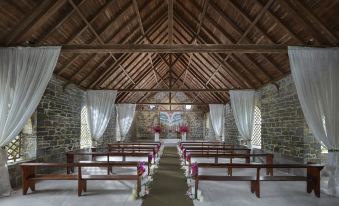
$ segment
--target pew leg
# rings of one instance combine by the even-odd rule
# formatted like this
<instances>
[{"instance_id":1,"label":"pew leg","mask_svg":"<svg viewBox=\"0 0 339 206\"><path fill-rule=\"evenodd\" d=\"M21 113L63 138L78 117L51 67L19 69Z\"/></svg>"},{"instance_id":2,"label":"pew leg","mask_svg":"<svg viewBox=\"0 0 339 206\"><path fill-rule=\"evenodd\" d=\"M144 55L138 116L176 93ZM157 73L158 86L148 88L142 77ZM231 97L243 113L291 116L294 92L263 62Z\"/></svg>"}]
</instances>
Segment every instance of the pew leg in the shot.
<instances>
[{"instance_id":1,"label":"pew leg","mask_svg":"<svg viewBox=\"0 0 339 206\"><path fill-rule=\"evenodd\" d=\"M307 180L307 193L311 193L313 189L313 182L311 180Z\"/></svg>"},{"instance_id":2,"label":"pew leg","mask_svg":"<svg viewBox=\"0 0 339 206\"><path fill-rule=\"evenodd\" d=\"M137 183L137 195L139 198L139 195L141 191L141 176L138 176Z\"/></svg>"},{"instance_id":3,"label":"pew leg","mask_svg":"<svg viewBox=\"0 0 339 206\"><path fill-rule=\"evenodd\" d=\"M83 190L84 192L84 180L79 179L78 182L78 196L81 196L82 192Z\"/></svg>"},{"instance_id":4,"label":"pew leg","mask_svg":"<svg viewBox=\"0 0 339 206\"><path fill-rule=\"evenodd\" d=\"M258 198L260 198L260 181L255 181L254 185L255 183L255 193Z\"/></svg>"},{"instance_id":5,"label":"pew leg","mask_svg":"<svg viewBox=\"0 0 339 206\"><path fill-rule=\"evenodd\" d=\"M194 190L195 194L194 193L195 199L197 199L197 195L199 182L198 176L196 176L195 179L195 186Z\"/></svg>"},{"instance_id":6,"label":"pew leg","mask_svg":"<svg viewBox=\"0 0 339 206\"><path fill-rule=\"evenodd\" d=\"M23 192L22 190L24 196L25 195L26 195L29 188L29 181L27 180L25 180L24 179L22 188Z\"/></svg>"},{"instance_id":7,"label":"pew leg","mask_svg":"<svg viewBox=\"0 0 339 206\"><path fill-rule=\"evenodd\" d=\"M251 181L251 193L254 193L255 191L255 181Z\"/></svg>"},{"instance_id":8,"label":"pew leg","mask_svg":"<svg viewBox=\"0 0 339 206\"><path fill-rule=\"evenodd\" d=\"M309 191L309 187L310 187L314 190L314 194L318 197L320 197L320 170L317 168L307 168L307 175L308 179L311 179L312 184L307 183L307 191Z\"/></svg>"},{"instance_id":9,"label":"pew leg","mask_svg":"<svg viewBox=\"0 0 339 206\"><path fill-rule=\"evenodd\" d=\"M83 180L83 191L86 192L87 192L87 180Z\"/></svg>"},{"instance_id":10,"label":"pew leg","mask_svg":"<svg viewBox=\"0 0 339 206\"><path fill-rule=\"evenodd\" d=\"M31 180L33 181L30 181L29 186L29 188L33 191L35 191L35 181Z\"/></svg>"}]
</instances>

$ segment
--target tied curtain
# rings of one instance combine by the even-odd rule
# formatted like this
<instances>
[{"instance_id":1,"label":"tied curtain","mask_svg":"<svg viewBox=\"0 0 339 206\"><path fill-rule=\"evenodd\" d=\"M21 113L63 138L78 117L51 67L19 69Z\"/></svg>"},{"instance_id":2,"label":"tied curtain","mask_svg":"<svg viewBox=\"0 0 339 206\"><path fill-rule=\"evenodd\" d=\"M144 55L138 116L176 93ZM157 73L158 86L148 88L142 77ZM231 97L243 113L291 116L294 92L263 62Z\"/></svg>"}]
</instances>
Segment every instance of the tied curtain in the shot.
<instances>
[{"instance_id":1,"label":"tied curtain","mask_svg":"<svg viewBox=\"0 0 339 206\"><path fill-rule=\"evenodd\" d=\"M5 145L9 144L20 132L37 107L52 75L58 59L60 51L60 47L46 47L32 48L14 47L12 48L0 48L0 134L0 197L10 195L11 188L9 180L9 176L7 166L7 151L3 149Z\"/></svg>"},{"instance_id":2,"label":"tied curtain","mask_svg":"<svg viewBox=\"0 0 339 206\"><path fill-rule=\"evenodd\" d=\"M300 104L306 120L316 139L324 144L328 149L328 158L326 166L326 169L329 173L329 177L328 186L322 188L327 193L339 197L339 107L339 48L316 48L294 47L289 47L288 52L292 75L295 83Z\"/></svg>"},{"instance_id":3,"label":"tied curtain","mask_svg":"<svg viewBox=\"0 0 339 206\"><path fill-rule=\"evenodd\" d=\"M119 104L116 106L117 112L117 116L120 133L121 138L117 140L120 141L124 141L129 130L132 124L135 112L136 106L136 104Z\"/></svg>"},{"instance_id":4,"label":"tied curtain","mask_svg":"<svg viewBox=\"0 0 339 206\"><path fill-rule=\"evenodd\" d=\"M110 120L112 114L114 110L115 100L117 95L117 91L105 90L87 90L86 93L85 98L87 110L87 120L91 136L93 140L93 146L95 146L97 140L102 137L105 131Z\"/></svg>"},{"instance_id":5,"label":"tied curtain","mask_svg":"<svg viewBox=\"0 0 339 206\"><path fill-rule=\"evenodd\" d=\"M253 129L254 120L255 100L255 91L253 90L231 90L230 93L231 106L233 111L233 113L238 130L243 139L247 142L247 146L251 149L251 140Z\"/></svg>"},{"instance_id":6,"label":"tied curtain","mask_svg":"<svg viewBox=\"0 0 339 206\"><path fill-rule=\"evenodd\" d=\"M214 131L216 135L216 139L218 139L224 141L225 141L223 133L224 129L224 105L222 104L209 104L210 114L212 126Z\"/></svg>"}]
</instances>

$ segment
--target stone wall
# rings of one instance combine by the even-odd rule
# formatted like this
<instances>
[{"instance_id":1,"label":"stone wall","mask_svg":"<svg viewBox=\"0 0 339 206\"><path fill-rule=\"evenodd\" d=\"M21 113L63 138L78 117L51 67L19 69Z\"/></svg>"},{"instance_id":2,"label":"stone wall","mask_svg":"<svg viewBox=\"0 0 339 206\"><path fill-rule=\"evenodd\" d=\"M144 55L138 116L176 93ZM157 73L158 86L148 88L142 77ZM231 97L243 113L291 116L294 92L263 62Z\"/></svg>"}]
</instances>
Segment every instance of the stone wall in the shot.
<instances>
[{"instance_id":1,"label":"stone wall","mask_svg":"<svg viewBox=\"0 0 339 206\"><path fill-rule=\"evenodd\" d=\"M58 161L62 162L65 161L65 152L68 150L75 150L80 149L81 111L83 101L84 93L83 91L72 85L70 85L64 88L65 82L62 81L53 76L49 83L37 109L37 157L38 161L51 161L55 162Z\"/></svg>"},{"instance_id":2,"label":"stone wall","mask_svg":"<svg viewBox=\"0 0 339 206\"><path fill-rule=\"evenodd\" d=\"M204 137L204 116L205 116L203 111L194 111L190 112L185 112L185 119L189 127L189 131L187 134L187 140L202 140Z\"/></svg>"},{"instance_id":3,"label":"stone wall","mask_svg":"<svg viewBox=\"0 0 339 206\"><path fill-rule=\"evenodd\" d=\"M297 94L295 86L291 75L288 76L278 81L274 85L270 84L258 90L256 94L257 98L257 105L261 111L262 122L261 129L261 150L267 152L273 152L275 155L275 160L278 162L289 162L293 163L297 162L302 163L309 161L320 162L322 157L320 145L314 137L312 133L309 129L305 120ZM226 104L225 136L226 142L233 143L237 143L239 135L230 104Z\"/></svg>"},{"instance_id":4,"label":"stone wall","mask_svg":"<svg viewBox=\"0 0 339 206\"><path fill-rule=\"evenodd\" d=\"M271 84L264 87L258 91L259 101L261 110L262 122L262 149L266 151L271 151L275 153L278 158L280 157L285 160L295 162L319 161L321 153L320 145L309 130L302 111L298 98L295 86L291 74L283 79L276 82L276 86Z\"/></svg>"},{"instance_id":5,"label":"stone wall","mask_svg":"<svg viewBox=\"0 0 339 206\"><path fill-rule=\"evenodd\" d=\"M154 135L151 129L154 122L159 122L159 111L155 110L137 110L135 116L134 121L130 133L132 134L131 136L138 140L154 140ZM189 131L187 135L187 140L196 139L204 139L204 130L205 126L204 123L204 119L205 111L190 111L183 113L183 117L189 126ZM167 133L163 132L159 134L161 139L166 138ZM180 134L178 134L178 138L180 138Z\"/></svg>"},{"instance_id":6,"label":"stone wall","mask_svg":"<svg viewBox=\"0 0 339 206\"><path fill-rule=\"evenodd\" d=\"M225 135L225 142L229 144L238 144L239 142L238 140L240 135L239 134L235 121L232 109L230 103L227 103L225 107L225 120L224 124L225 130L224 129Z\"/></svg>"}]
</instances>

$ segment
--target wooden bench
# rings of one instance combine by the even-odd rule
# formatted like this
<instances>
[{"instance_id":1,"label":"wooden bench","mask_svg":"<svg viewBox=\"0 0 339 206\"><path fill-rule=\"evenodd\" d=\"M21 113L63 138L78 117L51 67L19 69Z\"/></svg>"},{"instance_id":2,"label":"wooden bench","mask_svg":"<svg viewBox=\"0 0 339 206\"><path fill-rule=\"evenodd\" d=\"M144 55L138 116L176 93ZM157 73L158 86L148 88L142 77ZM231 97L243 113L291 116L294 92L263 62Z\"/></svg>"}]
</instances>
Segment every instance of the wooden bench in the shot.
<instances>
[{"instance_id":1,"label":"wooden bench","mask_svg":"<svg viewBox=\"0 0 339 206\"><path fill-rule=\"evenodd\" d=\"M154 157L158 156L159 148L161 148L157 145L140 145L142 146L134 145L124 145L108 144L108 151L111 152L113 151L118 152L153 152ZM93 149L92 150L93 152Z\"/></svg>"},{"instance_id":2,"label":"wooden bench","mask_svg":"<svg viewBox=\"0 0 339 206\"><path fill-rule=\"evenodd\" d=\"M256 194L257 197L260 198L260 181L305 181L307 184L307 192L310 193L314 191L315 196L320 197L320 172L324 166L316 164L226 164L218 164L202 163L198 163L195 173L193 177L195 180L195 197L197 197L197 192L199 185L199 181L249 181L251 184L251 192ZM203 175L199 175L199 168L251 168L256 169L256 174L252 176L223 176ZM263 176L259 173L261 169L266 169L269 168L304 168L308 171L306 176L293 176L279 175L273 176L273 172L270 176Z\"/></svg>"},{"instance_id":3,"label":"wooden bench","mask_svg":"<svg viewBox=\"0 0 339 206\"><path fill-rule=\"evenodd\" d=\"M66 155L66 159L67 163L74 163L75 157L76 156L88 156L88 155L92 157L92 161L96 161L96 157L99 156L106 156L107 158L107 162L110 162L110 157L113 156L117 156L122 157L122 162L126 162L126 157L147 157L147 161L148 173L148 175L150 171L150 167L152 163L152 159L153 159L155 164L155 158L153 158L153 155L147 152L132 152L134 153L128 152L81 152L67 152ZM74 172L74 167L70 166L71 167L67 167L67 174L69 174L72 172ZM112 173L112 168L110 167L108 167L107 173L108 175L111 171Z\"/></svg>"},{"instance_id":4,"label":"wooden bench","mask_svg":"<svg viewBox=\"0 0 339 206\"><path fill-rule=\"evenodd\" d=\"M23 195L26 195L29 188L33 191L35 191L35 185L36 181L43 180L67 180L78 181L78 196L87 190L87 180L137 180L137 195L141 190L141 177L138 173L137 168L138 162L107 162L85 161L81 161L81 162L69 164L70 163L24 163L20 165L22 170L22 179ZM136 174L134 175L82 175L82 167L136 167ZM78 174L37 174L35 169L40 168L48 168L52 167L57 168L78 167Z\"/></svg>"},{"instance_id":5,"label":"wooden bench","mask_svg":"<svg viewBox=\"0 0 339 206\"><path fill-rule=\"evenodd\" d=\"M230 163L234 163L232 161L233 158L236 158L245 159L245 163L249 164L250 162L250 158L253 157L265 157L266 162L264 163L267 164L273 164L273 154L266 153L256 154L235 154L230 153L226 154L191 154L187 155L185 161L185 166L186 164L186 160L188 163L189 174L190 174L191 164L192 166L191 158L214 158L215 160L214 164L218 164L218 159L221 158L228 158L230 159ZM269 175L273 175L273 168L266 168L266 174ZM228 168L228 175L232 176L232 168Z\"/></svg>"}]
</instances>

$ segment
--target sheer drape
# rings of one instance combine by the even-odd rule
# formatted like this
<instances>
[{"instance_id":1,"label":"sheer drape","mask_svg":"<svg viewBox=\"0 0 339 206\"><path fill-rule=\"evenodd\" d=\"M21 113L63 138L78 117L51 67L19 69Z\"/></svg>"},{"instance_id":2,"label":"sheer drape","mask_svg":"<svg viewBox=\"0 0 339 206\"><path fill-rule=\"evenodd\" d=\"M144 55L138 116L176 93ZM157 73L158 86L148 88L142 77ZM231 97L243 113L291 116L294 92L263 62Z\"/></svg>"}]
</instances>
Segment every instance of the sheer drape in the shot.
<instances>
[{"instance_id":1,"label":"sheer drape","mask_svg":"<svg viewBox=\"0 0 339 206\"><path fill-rule=\"evenodd\" d=\"M33 113L39 103L41 98L52 75L60 53L60 47L20 48L0 48L0 133L0 146L3 147L9 143L17 136ZM0 148L0 196L9 195L11 189L9 183L7 166L6 165L7 157L7 152Z\"/></svg>"},{"instance_id":2,"label":"sheer drape","mask_svg":"<svg viewBox=\"0 0 339 206\"><path fill-rule=\"evenodd\" d=\"M299 99L305 118L315 137L329 149L328 160L326 168L330 173L330 177L327 188L328 193L339 196L339 139L339 53L339 48L315 48L289 47L288 52L292 74L296 87Z\"/></svg>"},{"instance_id":3,"label":"sheer drape","mask_svg":"<svg viewBox=\"0 0 339 206\"><path fill-rule=\"evenodd\" d=\"M129 130L133 121L134 116L135 112L136 104L119 104L116 106L117 110L117 117L120 131L121 139L118 141L124 141Z\"/></svg>"},{"instance_id":4,"label":"sheer drape","mask_svg":"<svg viewBox=\"0 0 339 206\"><path fill-rule=\"evenodd\" d=\"M233 113L238 130L243 139L246 141L248 146L251 147L251 140L253 129L254 120L255 98L255 91L253 90L231 90L230 93L231 106L233 111Z\"/></svg>"},{"instance_id":5,"label":"sheer drape","mask_svg":"<svg viewBox=\"0 0 339 206\"><path fill-rule=\"evenodd\" d=\"M92 139L96 141L101 138L106 129L109 122L112 114L114 110L115 101L117 93L117 91L105 90L87 90L86 95L87 119L87 120Z\"/></svg>"},{"instance_id":6,"label":"sheer drape","mask_svg":"<svg viewBox=\"0 0 339 206\"><path fill-rule=\"evenodd\" d=\"M212 126L214 130L216 137L216 139L224 141L224 139L222 139L223 135L224 123L224 108L225 108L223 104L209 104L210 114Z\"/></svg>"}]
</instances>

